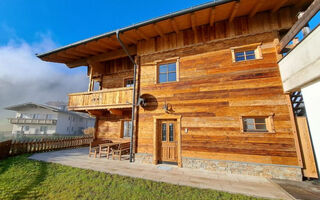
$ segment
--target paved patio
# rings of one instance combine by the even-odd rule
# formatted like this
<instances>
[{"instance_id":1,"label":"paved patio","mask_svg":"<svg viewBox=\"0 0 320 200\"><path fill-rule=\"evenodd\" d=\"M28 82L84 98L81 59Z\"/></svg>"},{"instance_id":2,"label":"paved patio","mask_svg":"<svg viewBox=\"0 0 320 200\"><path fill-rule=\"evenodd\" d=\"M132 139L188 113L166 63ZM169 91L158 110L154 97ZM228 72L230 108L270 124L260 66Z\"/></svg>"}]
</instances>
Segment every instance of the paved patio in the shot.
<instances>
[{"instance_id":1,"label":"paved patio","mask_svg":"<svg viewBox=\"0 0 320 200\"><path fill-rule=\"evenodd\" d=\"M183 168L179 168L175 166L167 165L157 165L145 164L131 163L127 160L109 160L104 157L102 158L88 158L88 148L80 148L76 149L72 149L34 154L29 158L36 160L61 164L69 166L115 174L126 176L151 180L156 181L201 188L217 190L233 193L238 193L253 196L280 199L294 199L279 186L268 179L261 177L239 175L219 174L204 170L199 170Z\"/></svg>"}]
</instances>

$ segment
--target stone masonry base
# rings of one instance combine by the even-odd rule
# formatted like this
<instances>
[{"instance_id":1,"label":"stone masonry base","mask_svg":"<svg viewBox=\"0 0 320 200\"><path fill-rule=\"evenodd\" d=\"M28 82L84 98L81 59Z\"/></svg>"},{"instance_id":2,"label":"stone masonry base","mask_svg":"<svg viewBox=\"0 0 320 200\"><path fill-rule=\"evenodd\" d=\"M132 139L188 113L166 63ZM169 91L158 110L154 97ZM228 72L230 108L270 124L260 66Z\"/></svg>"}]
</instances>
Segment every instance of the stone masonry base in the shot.
<instances>
[{"instance_id":1,"label":"stone masonry base","mask_svg":"<svg viewBox=\"0 0 320 200\"><path fill-rule=\"evenodd\" d=\"M186 168L202 169L219 173L238 174L245 175L258 176L262 176L268 178L273 178L300 181L302 180L302 172L300 167L296 166L279 165L271 164L266 164L252 163L232 161L215 160L207 159L203 159L183 157L182 160L182 166ZM135 162L140 163L148 164L152 164L152 154L143 154L139 153L135 155Z\"/></svg>"}]
</instances>

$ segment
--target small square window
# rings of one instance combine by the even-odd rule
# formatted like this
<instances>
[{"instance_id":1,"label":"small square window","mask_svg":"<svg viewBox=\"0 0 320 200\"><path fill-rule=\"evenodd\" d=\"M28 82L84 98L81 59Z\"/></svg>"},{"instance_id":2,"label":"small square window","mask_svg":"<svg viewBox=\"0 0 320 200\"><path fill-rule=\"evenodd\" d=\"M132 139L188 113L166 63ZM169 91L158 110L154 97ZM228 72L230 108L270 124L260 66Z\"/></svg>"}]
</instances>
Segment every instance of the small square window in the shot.
<instances>
[{"instance_id":1,"label":"small square window","mask_svg":"<svg viewBox=\"0 0 320 200\"><path fill-rule=\"evenodd\" d=\"M256 59L254 50L248 50L250 51L246 51L236 52L235 55L235 61L237 62L247 60L251 60Z\"/></svg>"},{"instance_id":2,"label":"small square window","mask_svg":"<svg viewBox=\"0 0 320 200\"><path fill-rule=\"evenodd\" d=\"M250 60L262 59L261 47L261 43L255 43L257 44L253 44L237 47L235 47L231 48L231 50L233 62L249 61Z\"/></svg>"},{"instance_id":3,"label":"small square window","mask_svg":"<svg viewBox=\"0 0 320 200\"><path fill-rule=\"evenodd\" d=\"M241 117L241 126L242 132L274 132L272 117L270 116L268 117Z\"/></svg>"},{"instance_id":4,"label":"small square window","mask_svg":"<svg viewBox=\"0 0 320 200\"><path fill-rule=\"evenodd\" d=\"M162 64L158 66L158 83L172 82L177 81L177 70L176 63L170 63L166 64Z\"/></svg>"}]
</instances>

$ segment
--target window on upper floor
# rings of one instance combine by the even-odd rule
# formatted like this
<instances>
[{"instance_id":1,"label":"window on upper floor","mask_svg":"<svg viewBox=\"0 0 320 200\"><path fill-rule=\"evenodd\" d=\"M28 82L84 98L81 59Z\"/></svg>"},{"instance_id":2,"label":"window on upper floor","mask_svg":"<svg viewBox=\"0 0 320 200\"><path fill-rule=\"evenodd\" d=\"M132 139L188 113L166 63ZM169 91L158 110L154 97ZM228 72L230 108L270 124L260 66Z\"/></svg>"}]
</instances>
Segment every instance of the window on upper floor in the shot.
<instances>
[{"instance_id":1,"label":"window on upper floor","mask_svg":"<svg viewBox=\"0 0 320 200\"><path fill-rule=\"evenodd\" d=\"M258 44L253 44L237 47L235 47L231 48L232 57L232 61L235 62L247 61L251 60L262 59L261 47L261 43L256 43Z\"/></svg>"},{"instance_id":2,"label":"window on upper floor","mask_svg":"<svg viewBox=\"0 0 320 200\"><path fill-rule=\"evenodd\" d=\"M241 61L250 60L256 59L255 55L255 51L253 50L248 50L246 51L241 51L235 52L235 61L237 62Z\"/></svg>"},{"instance_id":3,"label":"window on upper floor","mask_svg":"<svg viewBox=\"0 0 320 200\"><path fill-rule=\"evenodd\" d=\"M177 81L177 68L176 63L169 63L165 64L162 64L158 65L158 83L174 82Z\"/></svg>"},{"instance_id":4,"label":"window on upper floor","mask_svg":"<svg viewBox=\"0 0 320 200\"><path fill-rule=\"evenodd\" d=\"M127 87L133 87L134 85L133 78L128 78L124 80L124 86Z\"/></svg>"},{"instance_id":5,"label":"window on upper floor","mask_svg":"<svg viewBox=\"0 0 320 200\"><path fill-rule=\"evenodd\" d=\"M275 132L273 124L273 116L244 116L242 117L241 118L241 130L242 132L251 133L273 133Z\"/></svg>"}]
</instances>

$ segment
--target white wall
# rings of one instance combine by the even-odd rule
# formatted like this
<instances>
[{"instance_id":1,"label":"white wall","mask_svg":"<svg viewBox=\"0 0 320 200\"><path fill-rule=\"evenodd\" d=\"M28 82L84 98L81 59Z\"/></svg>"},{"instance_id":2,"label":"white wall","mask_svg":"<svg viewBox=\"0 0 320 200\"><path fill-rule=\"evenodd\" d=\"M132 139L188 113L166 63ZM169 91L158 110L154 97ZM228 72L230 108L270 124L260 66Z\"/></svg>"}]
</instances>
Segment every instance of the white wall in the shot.
<instances>
[{"instance_id":1,"label":"white wall","mask_svg":"<svg viewBox=\"0 0 320 200\"><path fill-rule=\"evenodd\" d=\"M318 169L318 173L320 176L320 169L319 171L320 165L320 80L316 81L310 85L301 89L305 105L308 120L311 137L313 144L315 155L317 161ZM319 72L320 70L320 65L319 67Z\"/></svg>"},{"instance_id":2,"label":"white wall","mask_svg":"<svg viewBox=\"0 0 320 200\"><path fill-rule=\"evenodd\" d=\"M46 134L54 134L56 131L56 125L45 125L27 124L14 124L12 130L12 134L16 134L16 133L21 131L22 126L29 126L29 131L24 131L24 134L45 134L42 132L40 132L40 127L43 126L47 127L47 131ZM48 114L53 115L53 119L57 119L58 115L57 112L54 112L48 109L46 109L38 107L34 107L28 106L30 107L24 107L19 109L16 114L16 117L18 117L22 114L37 114L46 115Z\"/></svg>"},{"instance_id":3,"label":"white wall","mask_svg":"<svg viewBox=\"0 0 320 200\"><path fill-rule=\"evenodd\" d=\"M306 87L309 83L320 78L320 55L319 51L320 41L320 26L314 30L302 41L278 63L281 75L283 86L285 92L290 92L296 91L300 88Z\"/></svg>"},{"instance_id":4,"label":"white wall","mask_svg":"<svg viewBox=\"0 0 320 200\"><path fill-rule=\"evenodd\" d=\"M89 119L81 117L81 116L63 113L59 113L58 118L56 132L59 134L81 134L83 133L82 130L87 128L90 127L94 127L94 121L96 120L89 118Z\"/></svg>"}]
</instances>

